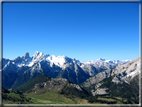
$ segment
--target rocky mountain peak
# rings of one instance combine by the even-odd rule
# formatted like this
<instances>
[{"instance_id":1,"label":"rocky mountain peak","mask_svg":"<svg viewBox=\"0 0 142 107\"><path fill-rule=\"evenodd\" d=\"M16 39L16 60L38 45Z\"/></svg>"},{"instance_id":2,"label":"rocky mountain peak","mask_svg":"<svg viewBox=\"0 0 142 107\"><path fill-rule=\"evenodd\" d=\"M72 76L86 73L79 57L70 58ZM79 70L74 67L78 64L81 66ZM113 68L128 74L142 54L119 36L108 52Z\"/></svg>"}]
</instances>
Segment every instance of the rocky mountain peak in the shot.
<instances>
[{"instance_id":1,"label":"rocky mountain peak","mask_svg":"<svg viewBox=\"0 0 142 107\"><path fill-rule=\"evenodd\" d=\"M43 59L44 58L44 54L41 52L36 51L33 56L33 60L38 59Z\"/></svg>"},{"instance_id":2,"label":"rocky mountain peak","mask_svg":"<svg viewBox=\"0 0 142 107\"><path fill-rule=\"evenodd\" d=\"M105 61L105 59L99 58L99 60L104 61Z\"/></svg>"},{"instance_id":3,"label":"rocky mountain peak","mask_svg":"<svg viewBox=\"0 0 142 107\"><path fill-rule=\"evenodd\" d=\"M33 56L35 56L35 57L39 55L39 53L40 52L36 51Z\"/></svg>"},{"instance_id":4,"label":"rocky mountain peak","mask_svg":"<svg viewBox=\"0 0 142 107\"><path fill-rule=\"evenodd\" d=\"M26 54L25 52L24 59L26 59L30 57L28 51Z\"/></svg>"}]
</instances>

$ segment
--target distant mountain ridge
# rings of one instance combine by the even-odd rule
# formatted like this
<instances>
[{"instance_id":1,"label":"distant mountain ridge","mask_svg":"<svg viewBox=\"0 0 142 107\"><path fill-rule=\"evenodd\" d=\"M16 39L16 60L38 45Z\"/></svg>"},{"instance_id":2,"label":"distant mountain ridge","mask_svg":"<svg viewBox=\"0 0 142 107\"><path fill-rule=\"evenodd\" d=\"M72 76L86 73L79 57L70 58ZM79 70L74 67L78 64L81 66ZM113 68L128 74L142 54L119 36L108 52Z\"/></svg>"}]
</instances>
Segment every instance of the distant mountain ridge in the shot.
<instances>
[{"instance_id":1,"label":"distant mountain ridge","mask_svg":"<svg viewBox=\"0 0 142 107\"><path fill-rule=\"evenodd\" d=\"M32 57L31 58L28 52L27 53L26 52L24 56L20 57L19 56L13 60L11 60L3 58L3 68L8 62L10 63L11 61L11 63L16 65L17 68L23 66L27 66L32 67L35 63L43 61L46 61L50 63L51 65L49 66L52 66L53 62L56 66L62 67L60 68L65 67L63 66L67 63L66 62L74 63L72 62L87 64L91 64L106 63L104 62L108 63L112 63L117 64L121 63L123 64L131 61L129 60L121 60L123 61L117 60L107 60L100 58L95 60L84 62L80 62L78 59L77 61L74 57L73 59L69 57L65 56L57 56L57 57L53 55L50 56L49 54L45 54L45 55L41 52L36 51Z\"/></svg>"},{"instance_id":2,"label":"distant mountain ridge","mask_svg":"<svg viewBox=\"0 0 142 107\"><path fill-rule=\"evenodd\" d=\"M118 61L120 60L114 61L106 61L102 59L99 59L95 61L87 62L80 62L79 60L73 59L69 57L65 56L59 56L57 57L53 55L45 54L45 55L41 52L36 51L34 55L31 58L28 52L22 57L18 57L13 60L11 60L3 58L3 83L4 87L9 88L15 88L25 83L31 79L37 76L38 74L43 73L48 76L54 78L64 78L76 84L80 84L90 77L95 75L98 73L108 69L113 69L117 66L122 64L130 62L129 60L123 61ZM13 75L12 77L10 76Z\"/></svg>"}]
</instances>

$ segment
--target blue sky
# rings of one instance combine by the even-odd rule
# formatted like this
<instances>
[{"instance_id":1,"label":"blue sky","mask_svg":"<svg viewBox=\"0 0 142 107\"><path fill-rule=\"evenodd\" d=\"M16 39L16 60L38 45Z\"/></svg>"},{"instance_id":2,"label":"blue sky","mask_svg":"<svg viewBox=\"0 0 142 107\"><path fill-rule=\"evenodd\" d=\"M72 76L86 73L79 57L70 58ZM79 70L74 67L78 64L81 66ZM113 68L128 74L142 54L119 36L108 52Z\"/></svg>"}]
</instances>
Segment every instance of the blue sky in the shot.
<instances>
[{"instance_id":1,"label":"blue sky","mask_svg":"<svg viewBox=\"0 0 142 107\"><path fill-rule=\"evenodd\" d=\"M139 57L139 3L3 3L3 57L6 58L13 59L19 56L23 56L27 52L29 52L31 56L37 51L52 55L59 56L65 55L69 57L78 59L81 61L85 61L94 60L100 58L108 59L113 60L117 59L121 60L130 59L130 60Z\"/></svg>"}]
</instances>

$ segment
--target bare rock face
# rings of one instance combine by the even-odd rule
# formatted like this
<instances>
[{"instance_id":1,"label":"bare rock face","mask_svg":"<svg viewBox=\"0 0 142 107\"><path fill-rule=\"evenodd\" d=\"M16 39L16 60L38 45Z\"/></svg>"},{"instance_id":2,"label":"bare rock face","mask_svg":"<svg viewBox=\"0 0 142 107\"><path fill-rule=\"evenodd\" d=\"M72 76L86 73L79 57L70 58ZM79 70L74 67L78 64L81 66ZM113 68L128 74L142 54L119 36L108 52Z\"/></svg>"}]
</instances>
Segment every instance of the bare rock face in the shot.
<instances>
[{"instance_id":1,"label":"bare rock face","mask_svg":"<svg viewBox=\"0 0 142 107\"><path fill-rule=\"evenodd\" d=\"M81 86L86 87L88 87L101 81L106 78L110 77L110 76L114 75L114 71L110 69L109 69L105 71L97 74L95 76L91 77L84 82Z\"/></svg>"},{"instance_id":2,"label":"bare rock face","mask_svg":"<svg viewBox=\"0 0 142 107\"><path fill-rule=\"evenodd\" d=\"M106 92L107 88L98 88L96 91L92 90L91 91L93 96L98 95L100 95L109 94Z\"/></svg>"},{"instance_id":3,"label":"bare rock face","mask_svg":"<svg viewBox=\"0 0 142 107\"><path fill-rule=\"evenodd\" d=\"M30 58L30 56L28 52L27 52L24 57L24 59Z\"/></svg>"}]
</instances>

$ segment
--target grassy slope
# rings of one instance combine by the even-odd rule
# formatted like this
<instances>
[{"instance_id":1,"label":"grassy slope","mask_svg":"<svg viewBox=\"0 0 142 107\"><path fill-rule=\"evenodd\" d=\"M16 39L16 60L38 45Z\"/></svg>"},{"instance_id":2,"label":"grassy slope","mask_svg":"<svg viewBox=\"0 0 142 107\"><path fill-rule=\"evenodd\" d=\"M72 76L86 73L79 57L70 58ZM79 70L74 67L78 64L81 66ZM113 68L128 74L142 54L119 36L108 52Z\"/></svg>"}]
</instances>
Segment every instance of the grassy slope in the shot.
<instances>
[{"instance_id":1,"label":"grassy slope","mask_svg":"<svg viewBox=\"0 0 142 107\"><path fill-rule=\"evenodd\" d=\"M46 104L74 104L74 101L70 100L72 99L67 98L62 95L57 93L58 92L45 92L45 90L40 90L36 93L31 92L33 93L25 93L26 96L31 97L35 104L41 104L39 103Z\"/></svg>"}]
</instances>

